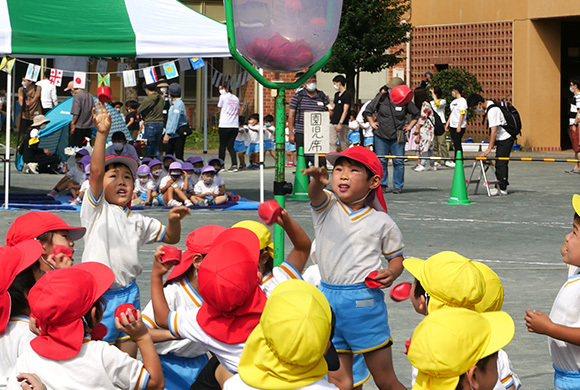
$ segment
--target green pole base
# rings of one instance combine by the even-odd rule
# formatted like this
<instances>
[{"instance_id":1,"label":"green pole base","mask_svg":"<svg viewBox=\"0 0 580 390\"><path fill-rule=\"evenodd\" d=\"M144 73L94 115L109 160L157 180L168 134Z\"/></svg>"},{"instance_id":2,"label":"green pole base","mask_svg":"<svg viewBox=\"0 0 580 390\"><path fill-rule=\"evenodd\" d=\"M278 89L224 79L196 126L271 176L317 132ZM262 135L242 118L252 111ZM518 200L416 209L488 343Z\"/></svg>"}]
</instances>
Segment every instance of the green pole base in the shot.
<instances>
[{"instance_id":1,"label":"green pole base","mask_svg":"<svg viewBox=\"0 0 580 390\"><path fill-rule=\"evenodd\" d=\"M305 201L309 201L309 198L307 193L296 193L298 194L294 194L288 197L289 200Z\"/></svg>"}]
</instances>

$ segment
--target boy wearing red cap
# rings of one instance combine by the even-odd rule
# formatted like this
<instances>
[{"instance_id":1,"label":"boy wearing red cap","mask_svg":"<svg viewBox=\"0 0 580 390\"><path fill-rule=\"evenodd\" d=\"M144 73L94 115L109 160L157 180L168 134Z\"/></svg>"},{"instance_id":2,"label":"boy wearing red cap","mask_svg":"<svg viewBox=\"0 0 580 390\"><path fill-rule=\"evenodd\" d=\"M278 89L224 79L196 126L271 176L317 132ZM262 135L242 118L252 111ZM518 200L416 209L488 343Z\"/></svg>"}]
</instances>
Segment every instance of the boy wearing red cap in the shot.
<instances>
[{"instance_id":1,"label":"boy wearing red cap","mask_svg":"<svg viewBox=\"0 0 580 390\"><path fill-rule=\"evenodd\" d=\"M194 383L198 375L208 361L207 348L200 344L187 339L175 340L167 330L161 329L156 325L152 301L143 309L143 320L150 329L161 362L166 383L165 388L168 390L187 389ZM176 310L181 307L194 308L199 308L204 300L199 296L198 271L203 259L209 251L216 237L227 229L217 225L206 225L191 232L187 237L186 243L187 249L182 255L181 262L175 266L167 278L163 290L170 310Z\"/></svg>"},{"instance_id":2,"label":"boy wearing red cap","mask_svg":"<svg viewBox=\"0 0 580 390\"><path fill-rule=\"evenodd\" d=\"M137 344L141 352L143 363L132 358L116 348L103 341L91 341L89 334L99 323L102 312L102 295L114 281L114 274L107 266L91 261L46 274L30 291L29 298L31 313L37 319L41 329L41 334L32 340L19 357L10 375L8 389L21 389L17 379L19 373L35 373L48 389L78 389L82 388L99 389L121 388L126 389L163 389L164 382L160 364L150 336L137 311L137 319L131 314L122 313L116 321L118 328L130 335Z\"/></svg>"},{"instance_id":3,"label":"boy wearing red cap","mask_svg":"<svg viewBox=\"0 0 580 390\"><path fill-rule=\"evenodd\" d=\"M198 274L199 289L203 302L200 308L188 308L182 307L170 312L164 293L162 277L169 269L160 262L161 246L157 248L151 278L151 291L156 323L163 328L168 328L174 337L180 339L185 338L202 344L213 353L221 365L232 374L236 373L240 357L247 338L258 322L267 298L260 288L258 279L259 241L255 234L244 228L229 228L215 239L214 244L200 266ZM217 362L211 367L217 367Z\"/></svg>"},{"instance_id":4,"label":"boy wearing red cap","mask_svg":"<svg viewBox=\"0 0 580 390\"><path fill-rule=\"evenodd\" d=\"M0 275L0 388L6 388L11 367L15 365L18 357L27 345L35 336L29 329L29 317L30 311L27 298L29 291L35 282L32 266L38 259L42 251L42 245L37 240L27 240L14 247L4 246L0 248L0 256L2 260L3 269Z\"/></svg>"},{"instance_id":5,"label":"boy wearing red cap","mask_svg":"<svg viewBox=\"0 0 580 390\"><path fill-rule=\"evenodd\" d=\"M341 369L329 374L330 382L342 389L350 389L353 385L352 366L354 353L362 353L379 389L405 389L397 379L392 364L391 338L384 295L381 290L368 288L364 282L371 272L377 271L374 279L380 283L382 288L389 287L402 272L403 250L402 234L395 223L386 212L386 206L380 184L383 172L381 163L373 152L361 146L357 146L340 153L329 153L326 160L334 165L332 177L332 193L323 189L330 182L326 168L311 168L301 171L312 178L308 190L312 210L316 239L316 251L321 278L321 290L327 298L337 318L333 343L339 353ZM383 269L382 256L388 261L388 269Z\"/></svg>"},{"instance_id":6,"label":"boy wearing red cap","mask_svg":"<svg viewBox=\"0 0 580 390\"><path fill-rule=\"evenodd\" d=\"M116 346L136 357L136 348L127 335L116 330L114 322L114 309L124 303L132 303L136 308L140 309L139 289L135 281L138 275L143 271L139 262L138 251L144 244L162 241L173 245L180 240L181 228L180 220L190 212L186 207L175 208L169 211L168 226L163 226L158 220L136 213L132 213L129 207L134 188L134 179L138 164L135 159L125 156L110 156L105 159L105 146L107 137L111 127L111 119L104 105L98 104L98 112L94 113L93 117L97 131L90 167L91 180L88 195L81 208L81 222L87 229L82 262L96 261L106 265L114 271L115 279L110 289L105 294L108 303L102 321L109 331L103 340L118 345Z\"/></svg>"}]
</instances>

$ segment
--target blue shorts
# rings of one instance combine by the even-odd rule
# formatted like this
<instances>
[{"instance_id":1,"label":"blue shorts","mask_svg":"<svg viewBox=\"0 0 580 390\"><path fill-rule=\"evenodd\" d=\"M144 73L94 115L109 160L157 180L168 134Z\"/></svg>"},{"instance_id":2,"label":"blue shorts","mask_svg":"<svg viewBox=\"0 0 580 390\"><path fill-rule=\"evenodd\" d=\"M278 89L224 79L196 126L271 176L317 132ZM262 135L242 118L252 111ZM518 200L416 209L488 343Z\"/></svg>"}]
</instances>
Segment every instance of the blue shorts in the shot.
<instances>
[{"instance_id":1,"label":"blue shorts","mask_svg":"<svg viewBox=\"0 0 580 390\"><path fill-rule=\"evenodd\" d=\"M143 192L142 193L138 193L138 196L144 201L148 200L147 199L147 193Z\"/></svg>"},{"instance_id":2,"label":"blue shorts","mask_svg":"<svg viewBox=\"0 0 580 390\"><path fill-rule=\"evenodd\" d=\"M369 288L363 283L348 285L339 285L331 284L321 281L320 289L326 297L336 317L336 324L334 336L332 341L338 353L366 353L392 345L392 340L388 323L388 314L383 291Z\"/></svg>"},{"instance_id":3,"label":"blue shorts","mask_svg":"<svg viewBox=\"0 0 580 390\"><path fill-rule=\"evenodd\" d=\"M247 153L249 155L250 155L254 153L259 153L260 149L260 145L257 143L252 143L248 146Z\"/></svg>"},{"instance_id":4,"label":"blue shorts","mask_svg":"<svg viewBox=\"0 0 580 390\"><path fill-rule=\"evenodd\" d=\"M275 145L273 140L264 140L264 150L274 150Z\"/></svg>"},{"instance_id":5,"label":"blue shorts","mask_svg":"<svg viewBox=\"0 0 580 390\"><path fill-rule=\"evenodd\" d=\"M354 131L350 130L348 136L348 142L349 144L360 143L360 134L358 131Z\"/></svg>"},{"instance_id":6,"label":"blue shorts","mask_svg":"<svg viewBox=\"0 0 580 390\"><path fill-rule=\"evenodd\" d=\"M110 344L113 344L119 341L126 341L130 339L130 337L116 328L114 314L116 308L120 305L126 303L132 303L136 309L140 310L140 294L139 287L134 280L132 283L125 287L118 289L108 290L102 295L106 300L106 306L101 323L107 327L107 335L102 339Z\"/></svg>"},{"instance_id":7,"label":"blue shorts","mask_svg":"<svg viewBox=\"0 0 580 390\"><path fill-rule=\"evenodd\" d=\"M557 368L553 366L555 371L554 376L554 386L556 390L575 390L580 389L580 372L576 371L565 371Z\"/></svg>"},{"instance_id":8,"label":"blue shorts","mask_svg":"<svg viewBox=\"0 0 580 390\"><path fill-rule=\"evenodd\" d=\"M366 365L363 354L353 354L353 383L354 383L353 387L361 386L363 384L369 379L371 374Z\"/></svg>"},{"instance_id":9,"label":"blue shorts","mask_svg":"<svg viewBox=\"0 0 580 390\"><path fill-rule=\"evenodd\" d=\"M234 149L236 153L241 153L245 152L247 148L246 149L245 142L243 141L235 141L234 144Z\"/></svg>"},{"instance_id":10,"label":"blue shorts","mask_svg":"<svg viewBox=\"0 0 580 390\"><path fill-rule=\"evenodd\" d=\"M375 144L374 143L374 136L370 136L372 137L364 137L364 146L371 145Z\"/></svg>"},{"instance_id":11,"label":"blue shorts","mask_svg":"<svg viewBox=\"0 0 580 390\"><path fill-rule=\"evenodd\" d=\"M191 385L195 382L199 374L208 362L208 356L206 354L195 357L182 357L174 355L159 355L160 360L165 381L165 390L174 390L189 389Z\"/></svg>"},{"instance_id":12,"label":"blue shorts","mask_svg":"<svg viewBox=\"0 0 580 390\"><path fill-rule=\"evenodd\" d=\"M285 150L289 152L296 151L296 145L294 144L289 143L291 142L286 142L285 145Z\"/></svg>"}]
</instances>

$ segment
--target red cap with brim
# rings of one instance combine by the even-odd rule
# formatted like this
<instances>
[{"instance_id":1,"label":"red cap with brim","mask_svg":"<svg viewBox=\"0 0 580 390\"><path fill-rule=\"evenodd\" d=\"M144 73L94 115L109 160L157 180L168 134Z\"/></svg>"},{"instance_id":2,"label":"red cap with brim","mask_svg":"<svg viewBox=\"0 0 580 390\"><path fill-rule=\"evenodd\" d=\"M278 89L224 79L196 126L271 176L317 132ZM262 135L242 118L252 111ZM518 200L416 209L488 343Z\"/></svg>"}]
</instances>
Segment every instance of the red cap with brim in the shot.
<instances>
[{"instance_id":1,"label":"red cap with brim","mask_svg":"<svg viewBox=\"0 0 580 390\"><path fill-rule=\"evenodd\" d=\"M197 315L197 320L201 328L208 334L217 340L229 344L236 344L245 342L249 335L258 323L266 301L266 297L259 285L258 274L259 242L255 234L246 229L240 228L230 228L220 235L200 266L198 278L200 293L204 301ZM237 236L239 238L222 241L222 239L233 238Z\"/></svg>"},{"instance_id":2,"label":"red cap with brim","mask_svg":"<svg viewBox=\"0 0 580 390\"><path fill-rule=\"evenodd\" d=\"M213 245L215 240L220 234L227 229L218 225L206 225L199 228L190 233L187 237L186 242L187 249L183 252L180 263L173 268L166 281L170 281L183 275L192 265L193 256L198 253L204 255L208 253Z\"/></svg>"},{"instance_id":3,"label":"red cap with brim","mask_svg":"<svg viewBox=\"0 0 580 390\"><path fill-rule=\"evenodd\" d=\"M122 164L126 166L130 169L131 172L133 177L135 177L139 165L138 161L134 158L129 156L107 156L105 159L105 167L109 165L109 164L113 164L117 163Z\"/></svg>"},{"instance_id":4,"label":"red cap with brim","mask_svg":"<svg viewBox=\"0 0 580 390\"><path fill-rule=\"evenodd\" d=\"M11 299L7 290L9 289L17 275L37 261L42 254L43 248L39 241L35 240L24 241L13 247L7 246L0 247L0 258L2 258L2 272L0 272L0 334L4 333L10 316L11 306Z\"/></svg>"},{"instance_id":5,"label":"red cap with brim","mask_svg":"<svg viewBox=\"0 0 580 390\"><path fill-rule=\"evenodd\" d=\"M355 146L338 153L330 153L326 155L327 162L328 160L333 166L340 157L344 157L358 162L364 165L372 171L376 175L382 178L383 176L383 167L380 161L374 152L362 146ZM381 187L379 185L375 190L369 194L365 201L366 204L378 211L382 211L387 213L387 208Z\"/></svg>"},{"instance_id":6,"label":"red cap with brim","mask_svg":"<svg viewBox=\"0 0 580 390\"><path fill-rule=\"evenodd\" d=\"M67 360L77 356L82 345L84 334L84 327L82 318L112 284L114 280L114 274L110 268L100 263L92 262L86 262L68 268L51 271L43 276L29 292L29 302L32 315L37 319L41 330L41 335L33 339L30 344L34 351L45 358L53 360Z\"/></svg>"},{"instance_id":7,"label":"red cap with brim","mask_svg":"<svg viewBox=\"0 0 580 390\"><path fill-rule=\"evenodd\" d=\"M68 225L63 219L56 215L48 212L39 211L37 212L29 212L16 218L8 230L6 237L6 245L13 246L23 241L35 239L46 232L60 230L68 230L70 239L75 241L83 237L86 231L85 227L73 227Z\"/></svg>"}]
</instances>

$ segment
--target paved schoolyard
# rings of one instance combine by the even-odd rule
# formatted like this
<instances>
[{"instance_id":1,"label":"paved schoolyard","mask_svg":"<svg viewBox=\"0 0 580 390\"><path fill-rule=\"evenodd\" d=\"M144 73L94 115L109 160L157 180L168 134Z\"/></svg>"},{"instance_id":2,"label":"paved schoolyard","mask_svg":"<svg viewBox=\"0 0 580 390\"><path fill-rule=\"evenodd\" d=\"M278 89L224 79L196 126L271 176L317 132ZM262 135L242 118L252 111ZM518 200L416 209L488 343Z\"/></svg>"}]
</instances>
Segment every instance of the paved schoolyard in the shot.
<instances>
[{"instance_id":1,"label":"paved schoolyard","mask_svg":"<svg viewBox=\"0 0 580 390\"><path fill-rule=\"evenodd\" d=\"M387 194L386 198L390 214L402 230L406 247L404 256L426 258L442 250L454 250L469 258L484 261L496 271L502 280L505 291L504 310L511 314L516 324L516 337L506 349L517 373L528 389L551 389L553 372L545 336L528 334L523 319L525 308L532 308L548 312L560 287L566 279L566 266L562 263L559 251L565 235L571 229L573 213L570 198L576 192L580 193L580 175L567 175L562 172L572 164L524 162L511 162L510 167L510 195L488 199L481 188L478 195L468 194L472 204L468 206L448 206L453 173L452 169L447 168L434 172L413 172L410 168L414 163L410 160L406 165L404 194ZM421 318L413 309L409 301L397 303L388 300L390 324L394 340L393 353L396 372L401 381L410 387L410 366L403 352L404 344ZM183 221L182 246L186 235L194 229L209 222L228 227L242 219L258 219L256 211L240 211L210 212L194 212ZM258 200L259 173L255 171L222 174L228 188L251 199ZM12 189L19 192L47 192L58 181L58 176L13 174ZM314 232L307 202L287 202L287 209L312 238ZM154 245L143 247L140 253L145 271L139 278L143 304L149 301L148 280ZM18 211L2 211L0 215L0 234L4 235L14 218L24 212ZM273 162L268 157L266 173L266 200L272 197ZM75 213L59 213L70 224L79 224L79 216ZM149 212L151 216L166 222L167 212ZM412 281L411 276L405 272L399 280ZM76 249L79 254L84 244L80 242ZM364 389L376 389L370 382ZM558 157L569 157L568 153ZM466 176L471 172L466 168Z\"/></svg>"}]
</instances>

